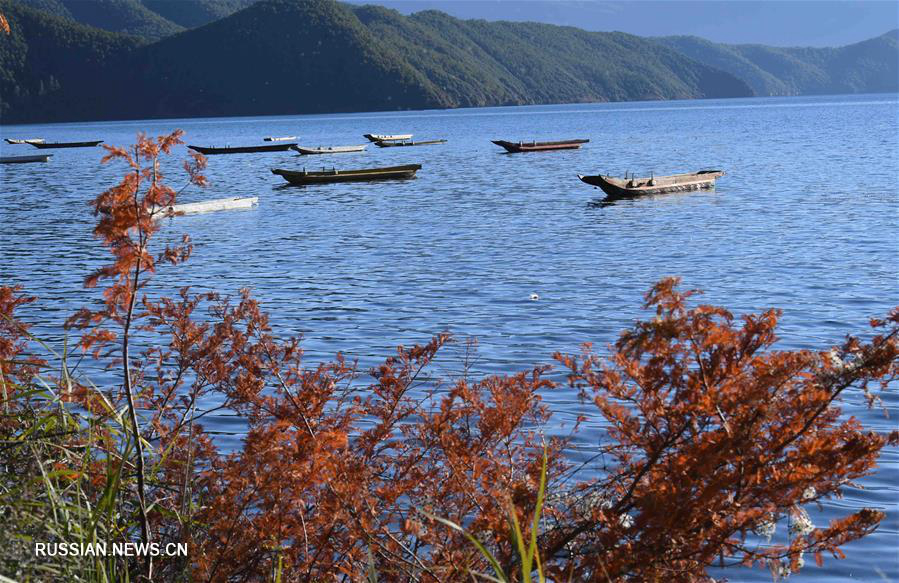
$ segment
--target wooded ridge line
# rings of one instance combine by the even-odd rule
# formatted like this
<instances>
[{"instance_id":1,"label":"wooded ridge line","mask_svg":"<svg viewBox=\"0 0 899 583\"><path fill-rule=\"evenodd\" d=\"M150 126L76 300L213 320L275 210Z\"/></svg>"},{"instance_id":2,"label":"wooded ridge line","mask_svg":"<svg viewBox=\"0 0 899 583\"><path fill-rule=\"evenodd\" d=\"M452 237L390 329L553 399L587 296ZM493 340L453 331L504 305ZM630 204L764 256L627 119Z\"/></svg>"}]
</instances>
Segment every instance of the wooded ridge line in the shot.
<instances>
[{"instance_id":1,"label":"wooded ridge line","mask_svg":"<svg viewBox=\"0 0 899 583\"><path fill-rule=\"evenodd\" d=\"M756 45L725 45L694 37L645 38L617 32L595 32L540 23L461 20L433 10L407 16L379 6L356 6L329 0L93 0L0 0L0 9L10 21L11 33L0 38L0 123L177 117L287 114L565 103L899 91L897 31L840 48L785 48Z\"/></svg>"}]
</instances>

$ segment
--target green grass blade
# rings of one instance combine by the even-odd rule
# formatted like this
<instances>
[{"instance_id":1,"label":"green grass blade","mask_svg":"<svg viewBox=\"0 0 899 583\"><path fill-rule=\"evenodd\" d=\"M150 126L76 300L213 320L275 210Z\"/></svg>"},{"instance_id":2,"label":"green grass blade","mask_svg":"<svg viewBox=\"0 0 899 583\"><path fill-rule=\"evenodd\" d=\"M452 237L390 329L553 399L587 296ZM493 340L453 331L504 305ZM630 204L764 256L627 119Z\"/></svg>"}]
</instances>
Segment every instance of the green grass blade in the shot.
<instances>
[{"instance_id":1,"label":"green grass blade","mask_svg":"<svg viewBox=\"0 0 899 583\"><path fill-rule=\"evenodd\" d=\"M454 522L431 514L421 510L418 511L427 517L463 534L478 550L485 558L489 562L497 578L493 580L499 583L508 583L508 579L497 559L472 535L462 527Z\"/></svg>"}]
</instances>

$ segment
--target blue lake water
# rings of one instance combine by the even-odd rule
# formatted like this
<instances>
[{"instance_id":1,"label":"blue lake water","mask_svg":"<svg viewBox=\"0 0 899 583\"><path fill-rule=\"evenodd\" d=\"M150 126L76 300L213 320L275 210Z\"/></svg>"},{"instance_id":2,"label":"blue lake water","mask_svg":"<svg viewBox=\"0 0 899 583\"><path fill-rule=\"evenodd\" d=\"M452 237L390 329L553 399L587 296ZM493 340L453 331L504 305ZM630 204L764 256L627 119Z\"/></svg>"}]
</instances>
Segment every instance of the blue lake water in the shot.
<instances>
[{"instance_id":1,"label":"blue lake water","mask_svg":"<svg viewBox=\"0 0 899 583\"><path fill-rule=\"evenodd\" d=\"M782 307L781 347L822 349L866 328L868 320L899 304L899 145L899 101L891 94L470 109L465 110L280 117L106 122L1 127L2 137L73 141L100 139L115 145L131 144L138 130L157 135L183 128L188 143L203 145L253 145L270 135L298 135L303 146L364 144L363 133L414 133L416 139L447 138L445 146L381 149L371 145L365 153L301 158L289 153L209 157L209 189L186 189L181 202L236 196L259 196L256 209L180 217L168 224L164 237L189 232L196 248L187 266L162 270L153 286L168 293L183 285L231 293L248 286L270 314L276 331L305 336L304 348L312 361L343 351L368 366L391 354L395 345L422 342L443 329L478 341L477 371L509 372L548 362L554 350L576 352L585 340L603 348L641 314L642 294L662 276L682 275L686 286L704 289L704 300L742 313ZM94 220L86 203L122 175L122 167L99 166L100 148L54 150L50 164L0 165L0 282L21 284L42 299L23 313L42 337L58 342L65 315L97 296L80 288L84 275L107 258L89 233ZM848 508L876 506L889 516L873 536L846 547L848 559L809 567L794 581L899 580L899 450L885 450L877 473L814 516L821 522ZM668 174L707 168L725 169L716 191L660 196L602 206L602 193L580 182L575 174ZM269 168L356 168L421 163L418 178L408 181L288 188ZM507 155L490 139L530 140L589 137L583 150ZM899 396L894 392L883 397L890 416L866 408L860 395L849 395L846 411L879 431L894 429L899 415ZM562 390L546 395L560 433L585 409L572 393ZM239 444L240 419L224 415L207 424L227 447ZM759 570L727 572L730 580L767 581L771 575ZM602 427L588 425L581 435L585 449L602 433ZM34 147L1 145L2 155L35 154ZM461 363L461 348L454 348L445 366ZM180 184L181 176L172 164L171 183Z\"/></svg>"}]
</instances>

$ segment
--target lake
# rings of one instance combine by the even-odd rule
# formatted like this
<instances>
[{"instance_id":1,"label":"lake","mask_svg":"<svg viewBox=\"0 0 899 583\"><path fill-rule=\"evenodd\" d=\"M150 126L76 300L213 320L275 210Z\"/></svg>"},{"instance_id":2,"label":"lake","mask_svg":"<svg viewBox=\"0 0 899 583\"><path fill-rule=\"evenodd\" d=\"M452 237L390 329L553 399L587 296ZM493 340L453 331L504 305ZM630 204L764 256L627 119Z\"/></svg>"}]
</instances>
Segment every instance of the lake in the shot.
<instances>
[{"instance_id":1,"label":"lake","mask_svg":"<svg viewBox=\"0 0 899 583\"><path fill-rule=\"evenodd\" d=\"M153 288L170 293L184 285L230 293L249 286L281 335L302 334L309 360L324 360L340 350L368 366L391 354L397 344L421 343L444 329L479 342L475 370L512 373L549 360L553 351L576 352L585 340L604 348L642 313L642 293L663 276L680 275L686 287L704 289L703 301L723 305L738 314L782 308L781 348L825 348L851 333L866 333L868 318L885 315L899 300L899 147L899 103L895 94L570 105L306 116L106 122L1 127L2 137L73 141L100 139L115 145L131 144L139 130L155 135L183 128L187 144L259 145L263 136L298 135L303 146L364 144L363 133L414 133L417 140L446 138L445 145L381 149L371 145L365 153L300 158L291 153L209 157L208 189L187 188L180 201L189 202L231 196L259 196L255 209L179 217L166 226L163 237L190 233L196 248L187 266L161 269ZM101 148L54 150L50 164L0 165L0 282L21 284L42 299L22 313L51 344L61 342L61 323L72 310L97 298L80 286L84 276L107 258L90 233L94 218L86 203L120 177L122 166L100 166ZM885 449L878 472L813 516L819 525L839 510L872 505L889 513L876 534L846 547L847 560L827 559L822 570L812 564L794 581L899 580L899 450ZM709 168L727 170L715 191L666 195L602 205L602 193L578 181L576 174L670 174ZM409 163L423 164L416 180L290 188L270 168L356 168ZM899 413L899 394L883 395L888 412L868 410L861 395L849 395L846 411L878 431L894 430ZM508 155L489 140L548 140L590 138L582 150ZM561 390L546 396L557 422L549 431L563 433L583 409L573 392ZM207 425L226 448L239 443L242 420L223 414ZM768 581L767 571L727 571L730 580ZM580 438L585 449L602 434L602 426L587 424ZM173 186L184 182L177 168L187 151L180 146L169 174ZM1 145L2 155L35 154L34 147ZM461 348L451 348L446 366L461 365Z\"/></svg>"}]
</instances>

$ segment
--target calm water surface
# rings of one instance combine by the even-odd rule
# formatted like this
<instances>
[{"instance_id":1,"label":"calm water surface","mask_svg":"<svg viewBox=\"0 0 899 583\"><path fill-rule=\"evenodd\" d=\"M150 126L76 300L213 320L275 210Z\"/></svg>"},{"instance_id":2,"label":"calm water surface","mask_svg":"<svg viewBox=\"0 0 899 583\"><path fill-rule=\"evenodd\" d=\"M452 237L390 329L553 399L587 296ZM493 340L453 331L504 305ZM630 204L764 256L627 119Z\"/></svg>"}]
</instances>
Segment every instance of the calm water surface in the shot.
<instances>
[{"instance_id":1,"label":"calm water surface","mask_svg":"<svg viewBox=\"0 0 899 583\"><path fill-rule=\"evenodd\" d=\"M251 145L270 135L297 135L306 146L363 144L362 133L415 133L416 139L447 138L448 144L432 147L380 149L373 146L363 154L299 158L290 153L209 157L210 189L187 189L180 200L186 202L230 196L259 196L257 209L181 217L166 226L164 237L190 232L196 247L188 266L163 270L153 285L167 291L186 285L229 293L248 286L269 312L278 332L304 335L306 352L313 361L343 351L368 366L390 354L396 345L422 342L443 329L478 340L477 370L506 373L549 361L553 350L576 352L585 340L604 347L639 316L642 294L662 276L681 275L687 286L705 289L704 301L725 305L738 314L782 307L782 348L821 348L865 329L867 321L899 303L897 95L876 95L472 109L467 110L282 117L111 122L2 127L2 137L73 141L102 139L111 144L129 145L139 130L158 135L181 127L188 143L203 145ZM100 167L101 149L54 150L51 163L0 167L0 282L22 284L42 300L24 313L42 337L61 342L60 325L70 311L97 297L81 288L82 276L106 258L90 234L93 218L86 202L119 178L122 167ZM813 517L819 524L850 508L875 505L889 516L875 535L846 548L848 559L806 569L796 581L899 580L899 451L885 450L879 472ZM672 173L717 167L728 171L714 192L668 195L607 205L596 204L602 194L577 180L576 173ZM416 180L289 189L269 168L367 167L421 162ZM592 139L581 151L507 155L488 140L576 138ZM846 410L880 432L895 428L899 401L895 391L884 398L890 417L866 409L859 395L851 395ZM583 409L574 394L561 390L545 396L557 419L551 430L562 433ZM239 443L240 419L221 415L211 425L227 448ZM731 580L770 581L765 571L726 573ZM1 145L2 156L38 153L33 147ZM582 432L583 447L596 442L603 429L595 425ZM176 164L172 164L172 183L181 183Z\"/></svg>"}]
</instances>

